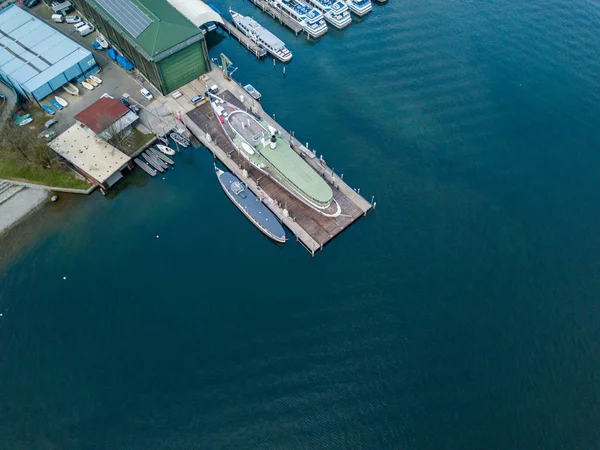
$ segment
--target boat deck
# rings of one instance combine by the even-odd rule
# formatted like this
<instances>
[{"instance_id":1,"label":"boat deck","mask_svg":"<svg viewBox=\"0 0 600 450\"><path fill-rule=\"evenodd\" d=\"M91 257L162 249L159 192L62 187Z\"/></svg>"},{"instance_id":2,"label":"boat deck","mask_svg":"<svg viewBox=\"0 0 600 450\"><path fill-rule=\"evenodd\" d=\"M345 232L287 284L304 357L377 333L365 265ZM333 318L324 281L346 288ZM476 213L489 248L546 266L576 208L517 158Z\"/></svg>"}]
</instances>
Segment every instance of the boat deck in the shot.
<instances>
[{"instance_id":1,"label":"boat deck","mask_svg":"<svg viewBox=\"0 0 600 450\"><path fill-rule=\"evenodd\" d=\"M261 9L261 10L280 22L281 24L285 25L293 31L297 35L303 31L303 27L296 22L292 19L279 11L271 5L265 0L249 0L254 4Z\"/></svg>"},{"instance_id":2,"label":"boat deck","mask_svg":"<svg viewBox=\"0 0 600 450\"><path fill-rule=\"evenodd\" d=\"M371 209L371 204L359 195L342 180L309 152L293 137L294 150L307 162L318 171L332 188L335 200L341 208L343 214L334 218L323 215L303 203L271 179L249 164L240 154L226 136L210 104L205 103L190 111L184 117L185 124L195 136L239 178L243 180L247 185L292 232L313 256L336 236ZM218 82L223 88L231 89L236 95L228 90L218 93L220 97L242 109L246 109L237 97L245 93L242 87L233 82L227 81L214 76L208 83ZM284 134L282 128L268 117L259 105L255 105L253 110ZM285 215L284 210L288 210L289 216ZM248 175L244 178L244 169ZM268 197L274 201L269 202Z\"/></svg>"},{"instance_id":3,"label":"boat deck","mask_svg":"<svg viewBox=\"0 0 600 450\"><path fill-rule=\"evenodd\" d=\"M219 24L222 28L235 38L243 45L253 54L258 58L261 58L267 55L267 51L259 45L255 43L234 25L223 18L223 24Z\"/></svg>"}]
</instances>

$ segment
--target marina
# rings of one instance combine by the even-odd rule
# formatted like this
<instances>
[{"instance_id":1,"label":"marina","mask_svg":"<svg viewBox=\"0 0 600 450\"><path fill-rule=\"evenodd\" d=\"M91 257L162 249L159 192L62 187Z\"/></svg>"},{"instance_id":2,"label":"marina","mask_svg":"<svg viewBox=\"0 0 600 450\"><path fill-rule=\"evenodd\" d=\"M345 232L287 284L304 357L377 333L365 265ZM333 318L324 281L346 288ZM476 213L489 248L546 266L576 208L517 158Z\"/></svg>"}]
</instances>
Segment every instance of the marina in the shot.
<instances>
[{"instance_id":1,"label":"marina","mask_svg":"<svg viewBox=\"0 0 600 450\"><path fill-rule=\"evenodd\" d=\"M300 0L268 0L273 7L284 15L288 17L302 27L308 37L316 39L324 35L328 30L323 14L319 10Z\"/></svg>"},{"instance_id":2,"label":"marina","mask_svg":"<svg viewBox=\"0 0 600 450\"><path fill-rule=\"evenodd\" d=\"M221 70L213 69L208 76L203 77L203 83L208 86L219 84L219 97L213 96L213 101L188 110L183 116L184 123L196 138L205 146L258 198L263 202L313 256L336 236L358 219L375 207L344 182L343 177L337 175L322 159L317 157L294 137L268 116L257 102L251 106L240 100L248 93L238 83L223 78ZM276 162L273 172L268 175L269 167L262 167L258 159L252 162L248 150L254 151L257 157L261 156L256 148L244 149L242 142L243 135L237 136L234 130L241 127L245 133L250 116L262 119L247 129L247 135L253 136L253 130L275 130L277 144L294 152L295 157L288 154L289 162L300 165L308 176L313 170L322 183L315 178L305 186L299 183L298 188L305 189L309 186L311 190L303 195L283 180L275 177L277 168L282 168L281 161ZM230 111L234 112L233 129L226 129L221 121L223 114ZM289 176L292 183L299 180L289 173L289 168L282 171ZM261 147L260 151L270 158L275 154ZM220 116L216 111L219 106L224 108ZM218 98L225 102L215 104Z\"/></svg>"}]
</instances>

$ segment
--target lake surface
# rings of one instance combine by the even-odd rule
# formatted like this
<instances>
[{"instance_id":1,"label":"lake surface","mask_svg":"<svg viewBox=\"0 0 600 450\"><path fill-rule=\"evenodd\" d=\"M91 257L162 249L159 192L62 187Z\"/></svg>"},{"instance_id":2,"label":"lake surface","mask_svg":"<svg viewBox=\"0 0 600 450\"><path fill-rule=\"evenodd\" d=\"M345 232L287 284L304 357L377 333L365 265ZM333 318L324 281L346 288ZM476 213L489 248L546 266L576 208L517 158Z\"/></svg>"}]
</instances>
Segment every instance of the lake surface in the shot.
<instances>
[{"instance_id":1,"label":"lake surface","mask_svg":"<svg viewBox=\"0 0 600 450\"><path fill-rule=\"evenodd\" d=\"M295 56L283 77L282 66L257 60L233 39L213 40L212 57L224 51L238 68L233 77L262 91L264 108L311 146L368 199L375 195L377 210L342 233L314 259L293 239L281 248L269 242L228 201L215 178L210 153L203 149L183 151L174 170L153 180L136 169L110 197L61 198L0 241L0 449L256 449L596 449L600 440L600 237L600 87L600 5L586 0L525 1L392 0L342 31L332 30L316 44L294 35L247 2L215 0L218 8L252 15L285 41Z\"/></svg>"}]
</instances>

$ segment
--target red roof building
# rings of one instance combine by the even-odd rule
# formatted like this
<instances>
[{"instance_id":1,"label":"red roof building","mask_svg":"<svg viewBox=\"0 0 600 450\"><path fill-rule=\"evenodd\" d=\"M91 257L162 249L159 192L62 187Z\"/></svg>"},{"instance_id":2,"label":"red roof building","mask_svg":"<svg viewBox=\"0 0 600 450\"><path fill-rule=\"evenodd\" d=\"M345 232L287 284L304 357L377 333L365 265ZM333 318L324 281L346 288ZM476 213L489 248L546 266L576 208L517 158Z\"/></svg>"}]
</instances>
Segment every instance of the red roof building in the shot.
<instances>
[{"instance_id":1,"label":"red roof building","mask_svg":"<svg viewBox=\"0 0 600 450\"><path fill-rule=\"evenodd\" d=\"M94 103L74 116L77 123L92 135L101 137L105 139L110 139L110 134L121 132L138 119L138 116L117 99L106 97L102 97ZM112 126L111 133L102 133Z\"/></svg>"}]
</instances>

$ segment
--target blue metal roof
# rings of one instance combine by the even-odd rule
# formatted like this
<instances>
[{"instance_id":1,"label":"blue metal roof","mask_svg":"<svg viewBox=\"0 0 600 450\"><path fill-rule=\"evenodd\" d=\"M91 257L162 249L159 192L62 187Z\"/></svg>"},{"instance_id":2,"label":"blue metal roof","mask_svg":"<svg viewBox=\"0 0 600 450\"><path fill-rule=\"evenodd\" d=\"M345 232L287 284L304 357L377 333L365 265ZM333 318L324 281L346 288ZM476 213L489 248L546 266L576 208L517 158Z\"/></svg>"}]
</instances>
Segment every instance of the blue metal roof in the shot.
<instances>
[{"instance_id":1,"label":"blue metal roof","mask_svg":"<svg viewBox=\"0 0 600 450\"><path fill-rule=\"evenodd\" d=\"M64 73L76 73L72 70L77 64L80 68L74 76L96 64L91 52L42 21L15 5L10 5L0 11L0 72L13 82L39 99L39 94L48 91L49 87L59 83L58 76ZM70 80L65 78L63 84Z\"/></svg>"}]
</instances>

